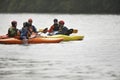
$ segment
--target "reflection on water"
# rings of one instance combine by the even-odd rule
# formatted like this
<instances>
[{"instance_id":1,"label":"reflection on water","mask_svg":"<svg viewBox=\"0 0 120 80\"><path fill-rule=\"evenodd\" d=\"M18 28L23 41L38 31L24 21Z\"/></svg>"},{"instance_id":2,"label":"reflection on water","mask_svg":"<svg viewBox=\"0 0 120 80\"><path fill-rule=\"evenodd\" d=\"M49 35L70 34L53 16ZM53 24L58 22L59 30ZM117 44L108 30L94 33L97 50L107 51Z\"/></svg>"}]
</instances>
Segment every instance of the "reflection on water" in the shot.
<instances>
[{"instance_id":1,"label":"reflection on water","mask_svg":"<svg viewBox=\"0 0 120 80\"><path fill-rule=\"evenodd\" d=\"M50 14L4 14L4 20L3 18L1 13L0 15L1 20L2 19L4 24L0 24L0 26L8 26L4 22L8 22L13 19L13 17L18 20L19 24L26 19L30 17L34 19L35 23L37 26L41 25L44 21L43 19L47 20L47 19L51 20L55 17L62 19L66 21L66 25L70 25L74 26L79 30L78 34L82 34L81 33L85 35L85 39L82 41L76 41L64 42L52 44L31 44L27 46L19 45L8 45L0 44L0 80L52 80L120 80L120 57L119 53L120 49L120 36L119 38L120 30L120 22L120 16L118 15L70 15L66 14L61 16L60 14L54 14L56 15ZM0 27L1 31L0 33L5 33L6 29L2 27ZM52 23L48 22L44 22L47 24L45 25L49 25ZM36 18L38 17L42 18L40 19ZM18 16L23 16L21 17Z\"/></svg>"}]
</instances>

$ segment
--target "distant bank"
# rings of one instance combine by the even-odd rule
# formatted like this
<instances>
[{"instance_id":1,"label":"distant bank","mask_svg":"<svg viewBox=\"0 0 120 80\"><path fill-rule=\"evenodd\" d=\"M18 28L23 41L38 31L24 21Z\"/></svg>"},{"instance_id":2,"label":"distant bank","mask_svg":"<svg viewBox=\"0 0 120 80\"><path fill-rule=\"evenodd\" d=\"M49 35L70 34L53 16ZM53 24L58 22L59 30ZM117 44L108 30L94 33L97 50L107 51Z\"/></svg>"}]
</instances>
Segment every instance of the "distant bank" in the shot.
<instances>
[{"instance_id":1,"label":"distant bank","mask_svg":"<svg viewBox=\"0 0 120 80\"><path fill-rule=\"evenodd\" d=\"M85 14L83 13L88 14L120 14L120 0L0 0L0 13L25 13L23 12L28 13L73 13L78 14L80 13Z\"/></svg>"}]
</instances>

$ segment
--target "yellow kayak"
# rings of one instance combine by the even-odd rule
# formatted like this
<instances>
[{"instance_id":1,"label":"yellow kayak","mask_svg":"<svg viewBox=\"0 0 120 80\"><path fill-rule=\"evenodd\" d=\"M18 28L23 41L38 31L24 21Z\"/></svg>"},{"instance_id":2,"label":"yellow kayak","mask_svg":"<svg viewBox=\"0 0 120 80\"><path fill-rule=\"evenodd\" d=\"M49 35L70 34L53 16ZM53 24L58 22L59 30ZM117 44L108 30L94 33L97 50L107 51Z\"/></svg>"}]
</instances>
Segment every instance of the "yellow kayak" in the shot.
<instances>
[{"instance_id":1,"label":"yellow kayak","mask_svg":"<svg viewBox=\"0 0 120 80\"><path fill-rule=\"evenodd\" d=\"M84 36L76 35L70 35L70 36L59 34L61 35L57 35L49 36L47 37L54 38L63 38L64 41L70 41L79 40L83 40Z\"/></svg>"}]
</instances>

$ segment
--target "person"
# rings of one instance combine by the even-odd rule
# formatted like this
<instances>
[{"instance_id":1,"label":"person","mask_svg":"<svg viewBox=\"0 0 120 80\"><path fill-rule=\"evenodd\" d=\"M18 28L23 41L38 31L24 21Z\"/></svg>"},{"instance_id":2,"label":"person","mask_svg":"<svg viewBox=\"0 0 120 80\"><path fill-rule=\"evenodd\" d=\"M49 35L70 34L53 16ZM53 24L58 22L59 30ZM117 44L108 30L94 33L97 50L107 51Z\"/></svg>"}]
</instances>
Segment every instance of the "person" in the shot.
<instances>
[{"instance_id":1,"label":"person","mask_svg":"<svg viewBox=\"0 0 120 80\"><path fill-rule=\"evenodd\" d=\"M7 32L8 37L16 37L20 35L19 29L17 29L17 21L12 21L11 24L12 25L8 30L8 34Z\"/></svg>"},{"instance_id":2,"label":"person","mask_svg":"<svg viewBox=\"0 0 120 80\"><path fill-rule=\"evenodd\" d=\"M55 34L57 34L70 35L73 31L73 29L68 29L65 25L64 27L65 22L62 20L60 20L59 23L59 29L58 33Z\"/></svg>"},{"instance_id":3,"label":"person","mask_svg":"<svg viewBox=\"0 0 120 80\"><path fill-rule=\"evenodd\" d=\"M36 34L37 34L37 30L35 26L31 24L33 23L33 21L30 17L28 20L29 25L30 23L30 28L29 28L31 33Z\"/></svg>"},{"instance_id":4,"label":"person","mask_svg":"<svg viewBox=\"0 0 120 80\"><path fill-rule=\"evenodd\" d=\"M59 29L58 19L54 19L53 21L54 23L50 28L48 31L49 33L47 34L52 35L53 35L57 33Z\"/></svg>"},{"instance_id":5,"label":"person","mask_svg":"<svg viewBox=\"0 0 120 80\"><path fill-rule=\"evenodd\" d=\"M31 34L29 30L30 24L28 22L24 22L23 25L23 26L20 32L20 39L25 40L27 40L30 36Z\"/></svg>"}]
</instances>

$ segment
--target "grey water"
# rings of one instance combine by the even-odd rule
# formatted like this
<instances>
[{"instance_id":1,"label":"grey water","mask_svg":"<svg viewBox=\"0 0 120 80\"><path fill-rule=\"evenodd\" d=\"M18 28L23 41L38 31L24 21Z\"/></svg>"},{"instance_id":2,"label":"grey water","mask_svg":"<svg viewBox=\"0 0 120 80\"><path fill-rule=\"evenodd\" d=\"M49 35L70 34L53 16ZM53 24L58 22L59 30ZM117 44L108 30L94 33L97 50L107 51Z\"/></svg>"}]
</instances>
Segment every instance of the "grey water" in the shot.
<instances>
[{"instance_id":1,"label":"grey water","mask_svg":"<svg viewBox=\"0 0 120 80\"><path fill-rule=\"evenodd\" d=\"M22 13L24 14L19 13L21 14L0 14L0 35L6 34L12 20L16 20L18 22L18 26L19 30L22 26L22 23L26 21L27 21L28 18L32 18L34 22L33 23L37 28L38 29L42 28L49 27L53 24L53 19L56 18L60 20L64 20L65 21L65 25L69 28L73 28L78 29L78 33L73 35L83 35L85 36L84 40L80 41L74 41L46 44L31 44L27 46L21 45L12 45L0 44L0 80L53 80L120 80L120 15L95 15L73 14L30 14Z\"/></svg>"}]
</instances>

